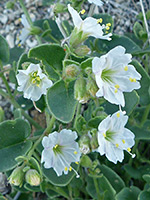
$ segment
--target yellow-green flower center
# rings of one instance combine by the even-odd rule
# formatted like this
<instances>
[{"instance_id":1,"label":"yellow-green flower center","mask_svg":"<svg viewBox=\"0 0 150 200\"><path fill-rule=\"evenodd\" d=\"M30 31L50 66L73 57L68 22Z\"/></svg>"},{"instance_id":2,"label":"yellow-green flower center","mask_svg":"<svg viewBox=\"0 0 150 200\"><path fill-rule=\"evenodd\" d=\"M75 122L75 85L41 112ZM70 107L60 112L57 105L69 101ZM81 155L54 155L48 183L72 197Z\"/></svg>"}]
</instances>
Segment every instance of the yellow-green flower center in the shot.
<instances>
[{"instance_id":1,"label":"yellow-green flower center","mask_svg":"<svg viewBox=\"0 0 150 200\"><path fill-rule=\"evenodd\" d=\"M107 69L107 68L103 70L101 74L101 77L104 82L113 82L112 77L112 75L116 72L110 69Z\"/></svg>"},{"instance_id":2,"label":"yellow-green flower center","mask_svg":"<svg viewBox=\"0 0 150 200\"><path fill-rule=\"evenodd\" d=\"M38 72L37 71L30 74L30 79L31 83L39 87L41 82L41 80L39 76L40 75L37 75Z\"/></svg>"}]
</instances>

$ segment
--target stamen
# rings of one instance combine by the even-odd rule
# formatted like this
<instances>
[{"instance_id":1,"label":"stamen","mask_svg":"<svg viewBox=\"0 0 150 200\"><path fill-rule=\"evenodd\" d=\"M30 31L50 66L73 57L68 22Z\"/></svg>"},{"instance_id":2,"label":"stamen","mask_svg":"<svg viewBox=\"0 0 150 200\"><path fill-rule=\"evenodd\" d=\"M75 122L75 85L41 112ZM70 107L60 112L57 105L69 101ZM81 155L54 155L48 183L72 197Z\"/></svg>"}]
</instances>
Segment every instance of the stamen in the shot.
<instances>
[{"instance_id":1,"label":"stamen","mask_svg":"<svg viewBox=\"0 0 150 200\"><path fill-rule=\"evenodd\" d=\"M116 114L118 118L120 117L120 113L118 113Z\"/></svg>"},{"instance_id":2,"label":"stamen","mask_svg":"<svg viewBox=\"0 0 150 200\"><path fill-rule=\"evenodd\" d=\"M118 91L118 89L115 89L115 93L119 92Z\"/></svg>"},{"instance_id":3,"label":"stamen","mask_svg":"<svg viewBox=\"0 0 150 200\"><path fill-rule=\"evenodd\" d=\"M117 84L116 83L115 88L119 89L120 86Z\"/></svg>"},{"instance_id":4,"label":"stamen","mask_svg":"<svg viewBox=\"0 0 150 200\"><path fill-rule=\"evenodd\" d=\"M58 146L58 144L57 144L54 146L55 150Z\"/></svg>"},{"instance_id":5,"label":"stamen","mask_svg":"<svg viewBox=\"0 0 150 200\"><path fill-rule=\"evenodd\" d=\"M22 45L19 43L18 46L19 47Z\"/></svg>"},{"instance_id":6,"label":"stamen","mask_svg":"<svg viewBox=\"0 0 150 200\"><path fill-rule=\"evenodd\" d=\"M77 151L74 151L75 156L77 153Z\"/></svg>"},{"instance_id":7,"label":"stamen","mask_svg":"<svg viewBox=\"0 0 150 200\"><path fill-rule=\"evenodd\" d=\"M74 168L71 169L75 172L76 176L76 178L79 178L80 176Z\"/></svg>"},{"instance_id":8,"label":"stamen","mask_svg":"<svg viewBox=\"0 0 150 200\"><path fill-rule=\"evenodd\" d=\"M111 23L107 23L106 26L111 26Z\"/></svg>"},{"instance_id":9,"label":"stamen","mask_svg":"<svg viewBox=\"0 0 150 200\"><path fill-rule=\"evenodd\" d=\"M86 12L85 9L82 9L80 12L82 15Z\"/></svg>"},{"instance_id":10,"label":"stamen","mask_svg":"<svg viewBox=\"0 0 150 200\"><path fill-rule=\"evenodd\" d=\"M102 23L103 21L103 19L101 18L97 20L97 23Z\"/></svg>"},{"instance_id":11,"label":"stamen","mask_svg":"<svg viewBox=\"0 0 150 200\"><path fill-rule=\"evenodd\" d=\"M136 79L134 78L130 78L128 79L132 82L136 82Z\"/></svg>"},{"instance_id":12,"label":"stamen","mask_svg":"<svg viewBox=\"0 0 150 200\"><path fill-rule=\"evenodd\" d=\"M78 165L79 163L80 162L76 162L74 163Z\"/></svg>"},{"instance_id":13,"label":"stamen","mask_svg":"<svg viewBox=\"0 0 150 200\"><path fill-rule=\"evenodd\" d=\"M136 154L132 154L131 151L131 149L129 148L127 148L127 152L133 157L131 158L135 158Z\"/></svg>"},{"instance_id":14,"label":"stamen","mask_svg":"<svg viewBox=\"0 0 150 200\"><path fill-rule=\"evenodd\" d=\"M125 140L123 138L122 140L123 144L125 144Z\"/></svg>"},{"instance_id":15,"label":"stamen","mask_svg":"<svg viewBox=\"0 0 150 200\"><path fill-rule=\"evenodd\" d=\"M117 149L119 146L118 142L116 145Z\"/></svg>"},{"instance_id":16,"label":"stamen","mask_svg":"<svg viewBox=\"0 0 150 200\"><path fill-rule=\"evenodd\" d=\"M106 137L106 135L107 134L103 133L103 136Z\"/></svg>"},{"instance_id":17,"label":"stamen","mask_svg":"<svg viewBox=\"0 0 150 200\"><path fill-rule=\"evenodd\" d=\"M131 152L131 148L127 148L127 151L130 152Z\"/></svg>"},{"instance_id":18,"label":"stamen","mask_svg":"<svg viewBox=\"0 0 150 200\"><path fill-rule=\"evenodd\" d=\"M110 32L106 31L106 35L107 34Z\"/></svg>"},{"instance_id":19,"label":"stamen","mask_svg":"<svg viewBox=\"0 0 150 200\"><path fill-rule=\"evenodd\" d=\"M128 71L128 66L125 66L124 69L126 71Z\"/></svg>"},{"instance_id":20,"label":"stamen","mask_svg":"<svg viewBox=\"0 0 150 200\"><path fill-rule=\"evenodd\" d=\"M72 171L72 167L70 165L69 170L70 171Z\"/></svg>"},{"instance_id":21,"label":"stamen","mask_svg":"<svg viewBox=\"0 0 150 200\"><path fill-rule=\"evenodd\" d=\"M67 171L68 169L66 166L64 170Z\"/></svg>"},{"instance_id":22,"label":"stamen","mask_svg":"<svg viewBox=\"0 0 150 200\"><path fill-rule=\"evenodd\" d=\"M106 25L106 30L109 30L111 28L107 26Z\"/></svg>"}]
</instances>

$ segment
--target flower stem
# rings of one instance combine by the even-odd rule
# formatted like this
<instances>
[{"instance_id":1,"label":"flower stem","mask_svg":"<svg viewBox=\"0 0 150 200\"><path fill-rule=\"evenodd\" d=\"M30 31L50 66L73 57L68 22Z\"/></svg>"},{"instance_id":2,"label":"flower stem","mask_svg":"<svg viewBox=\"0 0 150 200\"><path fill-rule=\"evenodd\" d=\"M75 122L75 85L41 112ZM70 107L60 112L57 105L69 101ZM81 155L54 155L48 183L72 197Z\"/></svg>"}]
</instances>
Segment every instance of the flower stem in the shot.
<instances>
[{"instance_id":1,"label":"flower stem","mask_svg":"<svg viewBox=\"0 0 150 200\"><path fill-rule=\"evenodd\" d=\"M77 108L76 114L74 122L74 127L75 129L75 125L77 121L79 114L80 116L81 108L82 104L80 103L78 103Z\"/></svg>"},{"instance_id":2,"label":"flower stem","mask_svg":"<svg viewBox=\"0 0 150 200\"><path fill-rule=\"evenodd\" d=\"M39 138L34 144L32 148L29 152L28 154L28 158L30 159L32 155L33 154L35 149L37 146L41 141L44 136L51 132L51 131L53 127L54 121L55 123L55 119L52 115L50 122L48 126L43 133Z\"/></svg>"},{"instance_id":3,"label":"flower stem","mask_svg":"<svg viewBox=\"0 0 150 200\"><path fill-rule=\"evenodd\" d=\"M19 0L19 1L24 13L25 14L28 21L31 27L33 26L33 23L27 9L26 8L24 4L23 0ZM42 44L41 39L40 40L39 36L36 35L36 38L39 44Z\"/></svg>"},{"instance_id":4,"label":"flower stem","mask_svg":"<svg viewBox=\"0 0 150 200\"><path fill-rule=\"evenodd\" d=\"M96 178L93 178L94 183L97 195L97 200L102 200L99 188L98 183Z\"/></svg>"},{"instance_id":5,"label":"flower stem","mask_svg":"<svg viewBox=\"0 0 150 200\"><path fill-rule=\"evenodd\" d=\"M142 127L146 121L149 113L150 111L150 105L149 103L146 107L143 115L142 118L140 125L140 127Z\"/></svg>"}]
</instances>

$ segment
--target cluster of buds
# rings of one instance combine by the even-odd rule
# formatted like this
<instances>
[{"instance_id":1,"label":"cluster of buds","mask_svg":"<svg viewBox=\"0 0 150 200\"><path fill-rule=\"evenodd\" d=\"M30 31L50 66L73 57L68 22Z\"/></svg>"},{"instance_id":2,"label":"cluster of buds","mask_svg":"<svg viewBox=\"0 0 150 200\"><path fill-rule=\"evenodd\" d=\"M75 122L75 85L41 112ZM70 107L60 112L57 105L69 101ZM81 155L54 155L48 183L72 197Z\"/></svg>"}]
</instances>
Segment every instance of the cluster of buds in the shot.
<instances>
[{"instance_id":1,"label":"cluster of buds","mask_svg":"<svg viewBox=\"0 0 150 200\"><path fill-rule=\"evenodd\" d=\"M25 181L32 186L36 186L40 185L42 179L40 175L37 170L33 169L28 168L30 169L26 172L25 173L23 167L17 167L16 170L15 168L11 174L8 179L10 184L12 184L16 186L22 187L22 186L24 182Z\"/></svg>"}]
</instances>

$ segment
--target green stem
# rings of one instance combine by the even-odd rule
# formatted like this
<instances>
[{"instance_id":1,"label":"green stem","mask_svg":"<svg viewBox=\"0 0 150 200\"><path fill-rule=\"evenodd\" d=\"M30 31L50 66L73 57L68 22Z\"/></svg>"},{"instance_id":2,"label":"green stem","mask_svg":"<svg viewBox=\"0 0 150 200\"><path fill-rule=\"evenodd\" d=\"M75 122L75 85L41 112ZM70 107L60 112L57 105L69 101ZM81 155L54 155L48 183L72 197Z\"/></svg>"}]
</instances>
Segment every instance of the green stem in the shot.
<instances>
[{"instance_id":1,"label":"green stem","mask_svg":"<svg viewBox=\"0 0 150 200\"><path fill-rule=\"evenodd\" d=\"M98 199L97 197L97 200L102 200L100 192L98 185L97 180L96 178L93 178L94 183L97 195Z\"/></svg>"},{"instance_id":2,"label":"green stem","mask_svg":"<svg viewBox=\"0 0 150 200\"><path fill-rule=\"evenodd\" d=\"M52 115L52 117L48 126L43 133L39 138L34 144L32 148L29 152L28 154L28 158L30 159L32 155L34 152L34 151L39 143L41 142L42 138L46 135L50 133L53 127L54 121L55 123L55 119Z\"/></svg>"},{"instance_id":3,"label":"green stem","mask_svg":"<svg viewBox=\"0 0 150 200\"><path fill-rule=\"evenodd\" d=\"M9 99L9 95L1 89L0 90L0 95L1 95L7 99Z\"/></svg>"},{"instance_id":4,"label":"green stem","mask_svg":"<svg viewBox=\"0 0 150 200\"><path fill-rule=\"evenodd\" d=\"M27 20L32 28L33 24L33 23L27 9L26 8L24 4L23 0L19 0L21 6L25 15L26 15ZM36 35L36 38L39 44L42 44L41 39L40 40L39 36Z\"/></svg>"},{"instance_id":5,"label":"green stem","mask_svg":"<svg viewBox=\"0 0 150 200\"><path fill-rule=\"evenodd\" d=\"M65 193L63 189L59 187L55 188L54 186L48 185L48 189L52 190L64 197L68 199L69 199L69 197L67 193L66 192Z\"/></svg>"},{"instance_id":6,"label":"green stem","mask_svg":"<svg viewBox=\"0 0 150 200\"><path fill-rule=\"evenodd\" d=\"M80 116L82 104L80 103L78 103L77 108L76 114L74 122L74 129L76 124L79 114Z\"/></svg>"},{"instance_id":7,"label":"green stem","mask_svg":"<svg viewBox=\"0 0 150 200\"><path fill-rule=\"evenodd\" d=\"M144 127L143 126L146 121L148 117L148 115L150 111L150 105L149 103L146 107L143 115L142 118L140 125L140 127Z\"/></svg>"},{"instance_id":8,"label":"green stem","mask_svg":"<svg viewBox=\"0 0 150 200\"><path fill-rule=\"evenodd\" d=\"M60 44L60 42L50 34L47 35L55 42L59 44Z\"/></svg>"}]
</instances>

